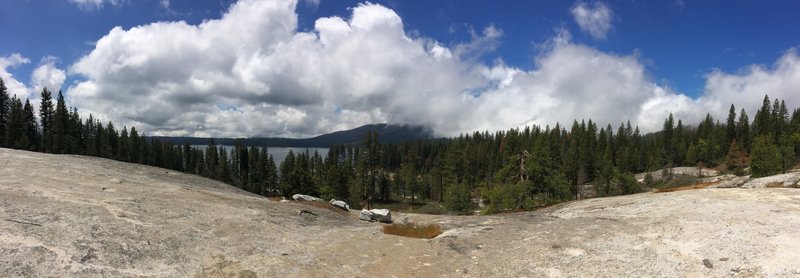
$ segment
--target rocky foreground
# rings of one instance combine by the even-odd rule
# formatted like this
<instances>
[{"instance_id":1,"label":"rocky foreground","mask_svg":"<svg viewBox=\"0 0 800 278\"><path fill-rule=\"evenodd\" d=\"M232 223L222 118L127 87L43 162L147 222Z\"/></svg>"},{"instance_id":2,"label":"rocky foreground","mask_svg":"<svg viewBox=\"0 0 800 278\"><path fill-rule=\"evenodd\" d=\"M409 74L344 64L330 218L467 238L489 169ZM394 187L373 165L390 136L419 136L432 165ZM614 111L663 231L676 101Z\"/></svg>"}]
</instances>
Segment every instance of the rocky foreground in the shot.
<instances>
[{"instance_id":1,"label":"rocky foreground","mask_svg":"<svg viewBox=\"0 0 800 278\"><path fill-rule=\"evenodd\" d=\"M102 277L306 277L425 277L440 276L469 277L795 277L800 276L800 188L714 188L663 193L648 193L572 202L534 212L484 216L437 216L393 213L394 220L441 224L447 230L436 239L424 240L382 234L380 223L360 221L356 212L344 213L294 202L281 203L250 194L218 182L169 170L88 157L46 154L0 149L0 277Z\"/></svg>"}]
</instances>

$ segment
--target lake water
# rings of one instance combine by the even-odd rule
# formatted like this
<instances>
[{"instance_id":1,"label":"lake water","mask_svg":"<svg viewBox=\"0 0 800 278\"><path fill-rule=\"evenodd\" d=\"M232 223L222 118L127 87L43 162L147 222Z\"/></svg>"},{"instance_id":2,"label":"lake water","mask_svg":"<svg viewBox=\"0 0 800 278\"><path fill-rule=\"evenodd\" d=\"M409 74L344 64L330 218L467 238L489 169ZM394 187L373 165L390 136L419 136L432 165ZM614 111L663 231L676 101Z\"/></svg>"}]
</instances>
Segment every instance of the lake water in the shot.
<instances>
[{"instance_id":1,"label":"lake water","mask_svg":"<svg viewBox=\"0 0 800 278\"><path fill-rule=\"evenodd\" d=\"M267 151L272 155L277 167L281 166L280 165L288 154L290 150L295 154L303 152L308 152L311 156L316 150L323 159L327 156L329 149L327 148L307 148L285 147L269 147ZM220 145L216 147L224 147L229 154L234 150L234 146ZM192 145L192 147L197 148L204 150L206 149L207 145Z\"/></svg>"}]
</instances>

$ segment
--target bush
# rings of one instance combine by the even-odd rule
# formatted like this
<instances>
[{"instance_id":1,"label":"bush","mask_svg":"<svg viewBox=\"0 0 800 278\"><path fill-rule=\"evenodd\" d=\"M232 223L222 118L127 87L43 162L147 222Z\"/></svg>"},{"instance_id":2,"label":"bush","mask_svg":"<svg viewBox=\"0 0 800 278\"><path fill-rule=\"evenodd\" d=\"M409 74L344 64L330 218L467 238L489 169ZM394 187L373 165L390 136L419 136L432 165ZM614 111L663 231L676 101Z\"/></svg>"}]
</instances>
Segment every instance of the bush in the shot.
<instances>
[{"instance_id":1,"label":"bush","mask_svg":"<svg viewBox=\"0 0 800 278\"><path fill-rule=\"evenodd\" d=\"M619 174L617 178L618 182L623 194L630 194L637 193L642 191L640 185L632 174L625 173Z\"/></svg>"},{"instance_id":2,"label":"bush","mask_svg":"<svg viewBox=\"0 0 800 278\"><path fill-rule=\"evenodd\" d=\"M497 184L495 187L488 191L487 199L489 204L486 209L486 213L492 213L511 210L520 210L526 208L526 196L525 187L521 184Z\"/></svg>"},{"instance_id":3,"label":"bush","mask_svg":"<svg viewBox=\"0 0 800 278\"><path fill-rule=\"evenodd\" d=\"M729 171L738 176L744 175L744 169L748 167L749 162L747 157L744 153L738 146L736 140L732 141L725 159L724 165L727 171Z\"/></svg>"},{"instance_id":4,"label":"bush","mask_svg":"<svg viewBox=\"0 0 800 278\"><path fill-rule=\"evenodd\" d=\"M768 136L764 135L756 138L753 142L751 157L751 173L754 178L767 176L779 173L781 172L781 158L778 149L772 141L772 139Z\"/></svg>"},{"instance_id":5,"label":"bush","mask_svg":"<svg viewBox=\"0 0 800 278\"><path fill-rule=\"evenodd\" d=\"M702 182L703 180L694 175L673 175L672 179L668 181L660 181L652 183L649 188L654 188L660 191L668 191L667 189L697 184Z\"/></svg>"},{"instance_id":6,"label":"bush","mask_svg":"<svg viewBox=\"0 0 800 278\"><path fill-rule=\"evenodd\" d=\"M572 193L569 182L565 176L561 172L556 174L550 175L545 178L545 182L546 190L551 199L548 203L558 202L572 199Z\"/></svg>"},{"instance_id":7,"label":"bush","mask_svg":"<svg viewBox=\"0 0 800 278\"><path fill-rule=\"evenodd\" d=\"M449 211L460 213L470 212L474 207L471 198L471 194L469 188L464 184L459 183L449 186L444 197L444 207Z\"/></svg>"},{"instance_id":8,"label":"bush","mask_svg":"<svg viewBox=\"0 0 800 278\"><path fill-rule=\"evenodd\" d=\"M445 208L439 203L430 201L416 210L415 213L430 214L436 215L445 214L446 212Z\"/></svg>"},{"instance_id":9,"label":"bush","mask_svg":"<svg viewBox=\"0 0 800 278\"><path fill-rule=\"evenodd\" d=\"M654 184L655 181L652 175L649 172L645 175L644 180L644 184L649 186Z\"/></svg>"}]
</instances>

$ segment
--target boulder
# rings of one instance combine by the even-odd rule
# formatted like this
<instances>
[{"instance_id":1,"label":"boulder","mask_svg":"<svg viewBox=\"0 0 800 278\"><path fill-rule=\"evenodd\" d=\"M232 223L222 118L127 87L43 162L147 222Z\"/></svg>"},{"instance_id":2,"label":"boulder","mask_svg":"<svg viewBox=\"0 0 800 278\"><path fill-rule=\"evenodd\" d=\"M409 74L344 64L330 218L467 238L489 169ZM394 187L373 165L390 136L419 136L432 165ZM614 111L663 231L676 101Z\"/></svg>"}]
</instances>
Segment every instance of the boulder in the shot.
<instances>
[{"instance_id":1,"label":"boulder","mask_svg":"<svg viewBox=\"0 0 800 278\"><path fill-rule=\"evenodd\" d=\"M340 200L331 199L330 202L330 204L343 210L347 211L351 210L350 209L349 205L345 202Z\"/></svg>"},{"instance_id":2,"label":"boulder","mask_svg":"<svg viewBox=\"0 0 800 278\"><path fill-rule=\"evenodd\" d=\"M315 197L307 195L299 194L295 194L291 197L295 200L298 201L322 201L322 199Z\"/></svg>"},{"instance_id":3,"label":"boulder","mask_svg":"<svg viewBox=\"0 0 800 278\"><path fill-rule=\"evenodd\" d=\"M371 211L364 209L362 209L359 215L359 219L361 220L368 221L372 221L372 215L373 215Z\"/></svg>"},{"instance_id":4,"label":"boulder","mask_svg":"<svg viewBox=\"0 0 800 278\"><path fill-rule=\"evenodd\" d=\"M390 211L387 209L373 209L370 211L372 214L372 220L378 221L386 223L390 223L392 222L391 215Z\"/></svg>"},{"instance_id":5,"label":"boulder","mask_svg":"<svg viewBox=\"0 0 800 278\"><path fill-rule=\"evenodd\" d=\"M390 223L392 222L390 210L386 209L374 209L370 210L362 209L359 216L359 220L372 221L377 221L385 223Z\"/></svg>"},{"instance_id":6,"label":"boulder","mask_svg":"<svg viewBox=\"0 0 800 278\"><path fill-rule=\"evenodd\" d=\"M659 170L651 172L640 173L635 175L635 177L639 183L644 183L645 178L648 173L651 177L654 181L662 181L666 178L665 175L671 173L672 176L693 176L702 178L703 177L709 177L718 176L719 172L715 170L707 168L689 167L675 167L671 168L666 168Z\"/></svg>"},{"instance_id":7,"label":"boulder","mask_svg":"<svg viewBox=\"0 0 800 278\"><path fill-rule=\"evenodd\" d=\"M800 182L800 172L789 172L789 173L773 175L759 178L755 178L748 181L741 186L743 188L756 188L779 187L793 187Z\"/></svg>"}]
</instances>

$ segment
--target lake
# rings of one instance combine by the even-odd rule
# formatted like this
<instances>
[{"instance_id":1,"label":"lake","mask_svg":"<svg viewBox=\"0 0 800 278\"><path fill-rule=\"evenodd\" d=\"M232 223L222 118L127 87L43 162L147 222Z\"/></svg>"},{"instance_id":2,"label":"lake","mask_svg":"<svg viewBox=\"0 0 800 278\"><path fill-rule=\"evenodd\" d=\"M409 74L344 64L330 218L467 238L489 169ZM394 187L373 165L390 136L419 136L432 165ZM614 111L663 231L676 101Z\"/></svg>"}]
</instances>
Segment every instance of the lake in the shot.
<instances>
[{"instance_id":1,"label":"lake","mask_svg":"<svg viewBox=\"0 0 800 278\"><path fill-rule=\"evenodd\" d=\"M295 154L303 152L308 152L311 156L316 150L323 159L328 155L329 148L309 148L287 147L269 147L267 151L272 155L277 167L284 161L290 150ZM224 145L220 145L216 147L224 147L230 155L233 150L235 146ZM192 147L201 149L202 150L206 149L207 145L192 145Z\"/></svg>"}]
</instances>

